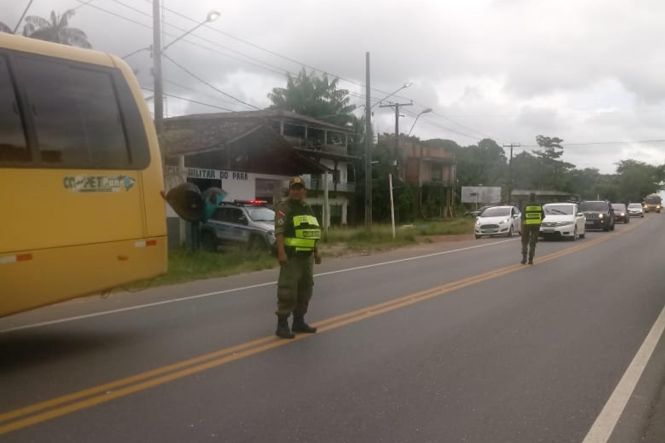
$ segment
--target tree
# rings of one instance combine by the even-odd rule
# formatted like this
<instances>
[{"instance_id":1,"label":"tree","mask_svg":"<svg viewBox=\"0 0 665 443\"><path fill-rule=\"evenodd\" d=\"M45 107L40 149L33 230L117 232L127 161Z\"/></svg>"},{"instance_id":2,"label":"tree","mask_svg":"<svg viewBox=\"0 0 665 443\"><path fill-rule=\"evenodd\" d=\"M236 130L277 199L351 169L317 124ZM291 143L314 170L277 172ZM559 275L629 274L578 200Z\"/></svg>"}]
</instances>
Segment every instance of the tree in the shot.
<instances>
[{"instance_id":1,"label":"tree","mask_svg":"<svg viewBox=\"0 0 665 443\"><path fill-rule=\"evenodd\" d=\"M536 189L563 190L567 190L568 186L567 179L568 173L576 167L573 164L560 160L565 148L560 144L564 141L556 137L547 137L539 134L536 138L537 143L542 149L533 151L533 154L539 159L540 165L540 171L536 185Z\"/></svg>"},{"instance_id":2,"label":"tree","mask_svg":"<svg viewBox=\"0 0 665 443\"><path fill-rule=\"evenodd\" d=\"M663 171L662 167L658 167L634 160L622 160L617 165L617 178L616 182L618 198L622 201L629 201L636 202L641 201L646 195L657 192L662 189L661 183L663 179Z\"/></svg>"},{"instance_id":3,"label":"tree","mask_svg":"<svg viewBox=\"0 0 665 443\"><path fill-rule=\"evenodd\" d=\"M12 29L7 25L3 22L0 22L0 32L11 33L9 34L13 33Z\"/></svg>"},{"instance_id":4,"label":"tree","mask_svg":"<svg viewBox=\"0 0 665 443\"><path fill-rule=\"evenodd\" d=\"M478 144L465 147L458 147L454 151L456 155L457 169L457 176L461 186L475 186L481 184L488 186L501 185L505 180L507 172L507 159L504 151L494 140L488 139L483 139Z\"/></svg>"},{"instance_id":5,"label":"tree","mask_svg":"<svg viewBox=\"0 0 665 443\"><path fill-rule=\"evenodd\" d=\"M600 187L608 188L605 183L606 181L600 173L598 169L594 168L586 168L582 170L575 169L569 173L568 184L569 190L572 194L577 195L582 199L596 199L600 192Z\"/></svg>"},{"instance_id":6,"label":"tree","mask_svg":"<svg viewBox=\"0 0 665 443\"><path fill-rule=\"evenodd\" d=\"M514 189L534 190L538 188L540 175L541 160L537 157L525 151L513 156L512 169Z\"/></svg>"},{"instance_id":7,"label":"tree","mask_svg":"<svg viewBox=\"0 0 665 443\"><path fill-rule=\"evenodd\" d=\"M267 95L273 104L271 108L299 113L340 126L350 127L356 119L352 112L357 108L350 103L349 90L338 88L338 78L330 81L326 74L319 78L314 72L308 74L304 68L295 78L288 73L286 88L275 88Z\"/></svg>"},{"instance_id":8,"label":"tree","mask_svg":"<svg viewBox=\"0 0 665 443\"><path fill-rule=\"evenodd\" d=\"M86 34L80 29L69 27L69 21L75 14L75 10L66 10L63 14L59 15L53 10L50 15L50 20L37 16L29 16L24 19L26 23L23 30L23 34L28 37L43 40L74 46L86 48L92 48L89 42Z\"/></svg>"}]
</instances>

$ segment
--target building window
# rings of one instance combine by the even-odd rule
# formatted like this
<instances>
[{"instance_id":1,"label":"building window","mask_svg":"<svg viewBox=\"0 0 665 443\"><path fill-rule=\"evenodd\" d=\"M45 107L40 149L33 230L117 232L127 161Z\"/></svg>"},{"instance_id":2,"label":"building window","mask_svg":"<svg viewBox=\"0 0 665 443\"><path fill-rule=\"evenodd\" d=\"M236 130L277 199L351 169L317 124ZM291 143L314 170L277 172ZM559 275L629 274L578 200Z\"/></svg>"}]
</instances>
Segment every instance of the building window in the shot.
<instances>
[{"instance_id":1,"label":"building window","mask_svg":"<svg viewBox=\"0 0 665 443\"><path fill-rule=\"evenodd\" d=\"M443 168L441 164L433 163L431 165L431 180L435 182L441 182L442 180L442 170Z\"/></svg>"}]
</instances>

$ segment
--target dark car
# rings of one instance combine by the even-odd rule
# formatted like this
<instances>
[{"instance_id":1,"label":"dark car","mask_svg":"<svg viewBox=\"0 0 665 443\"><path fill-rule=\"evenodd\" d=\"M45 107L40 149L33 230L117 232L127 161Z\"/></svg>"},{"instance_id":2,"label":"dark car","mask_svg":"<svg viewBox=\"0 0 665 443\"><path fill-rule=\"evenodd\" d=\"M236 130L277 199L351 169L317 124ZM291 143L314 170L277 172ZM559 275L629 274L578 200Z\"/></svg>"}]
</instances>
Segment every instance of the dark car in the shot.
<instances>
[{"instance_id":1,"label":"dark car","mask_svg":"<svg viewBox=\"0 0 665 443\"><path fill-rule=\"evenodd\" d=\"M615 215L615 220L617 223L620 222L625 224L630 222L630 214L629 214L625 204L621 203L612 203L611 205Z\"/></svg>"},{"instance_id":2,"label":"dark car","mask_svg":"<svg viewBox=\"0 0 665 443\"><path fill-rule=\"evenodd\" d=\"M484 205L486 206L481 206L481 207L474 210L468 211L463 215L465 216L474 217L478 217L485 209L496 206L494 205Z\"/></svg>"},{"instance_id":3,"label":"dark car","mask_svg":"<svg viewBox=\"0 0 665 443\"><path fill-rule=\"evenodd\" d=\"M263 201L254 200L248 201L223 202L209 220L201 226L201 244L204 249L214 251L220 246L227 245L235 245L250 249L259 249L274 250L276 243L274 228L274 211Z\"/></svg>"},{"instance_id":4,"label":"dark car","mask_svg":"<svg viewBox=\"0 0 665 443\"><path fill-rule=\"evenodd\" d=\"M607 231L614 230L616 221L614 211L610 202L606 201L584 201L579 204L579 210L584 213L586 220L585 229L597 229Z\"/></svg>"}]
</instances>

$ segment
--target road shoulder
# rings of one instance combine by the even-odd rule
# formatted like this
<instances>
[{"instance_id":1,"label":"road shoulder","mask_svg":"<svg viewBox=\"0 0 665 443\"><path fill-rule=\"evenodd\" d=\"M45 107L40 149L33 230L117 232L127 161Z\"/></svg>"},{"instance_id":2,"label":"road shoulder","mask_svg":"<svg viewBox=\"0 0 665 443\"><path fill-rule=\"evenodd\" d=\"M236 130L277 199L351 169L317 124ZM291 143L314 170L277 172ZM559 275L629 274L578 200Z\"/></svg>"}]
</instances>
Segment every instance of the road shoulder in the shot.
<instances>
[{"instance_id":1,"label":"road shoulder","mask_svg":"<svg viewBox=\"0 0 665 443\"><path fill-rule=\"evenodd\" d=\"M658 344L612 434L609 440L610 443L625 443L629 442L652 443L660 443L665 442L665 335L660 337Z\"/></svg>"}]
</instances>

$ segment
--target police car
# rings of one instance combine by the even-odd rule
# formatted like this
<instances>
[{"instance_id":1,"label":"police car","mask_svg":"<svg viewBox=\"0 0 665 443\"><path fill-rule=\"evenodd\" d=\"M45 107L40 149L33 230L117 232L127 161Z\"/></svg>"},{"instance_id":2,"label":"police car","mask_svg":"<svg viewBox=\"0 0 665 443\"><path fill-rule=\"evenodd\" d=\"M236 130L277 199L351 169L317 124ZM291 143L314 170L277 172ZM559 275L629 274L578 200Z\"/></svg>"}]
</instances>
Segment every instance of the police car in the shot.
<instances>
[{"instance_id":1,"label":"police car","mask_svg":"<svg viewBox=\"0 0 665 443\"><path fill-rule=\"evenodd\" d=\"M267 202L262 200L236 200L232 202L222 202L207 222L201 226L201 244L204 249L214 252L220 246L230 246L235 245L257 250L263 249L268 250L275 250L276 242L274 227L275 212L267 206Z\"/></svg>"}]
</instances>

